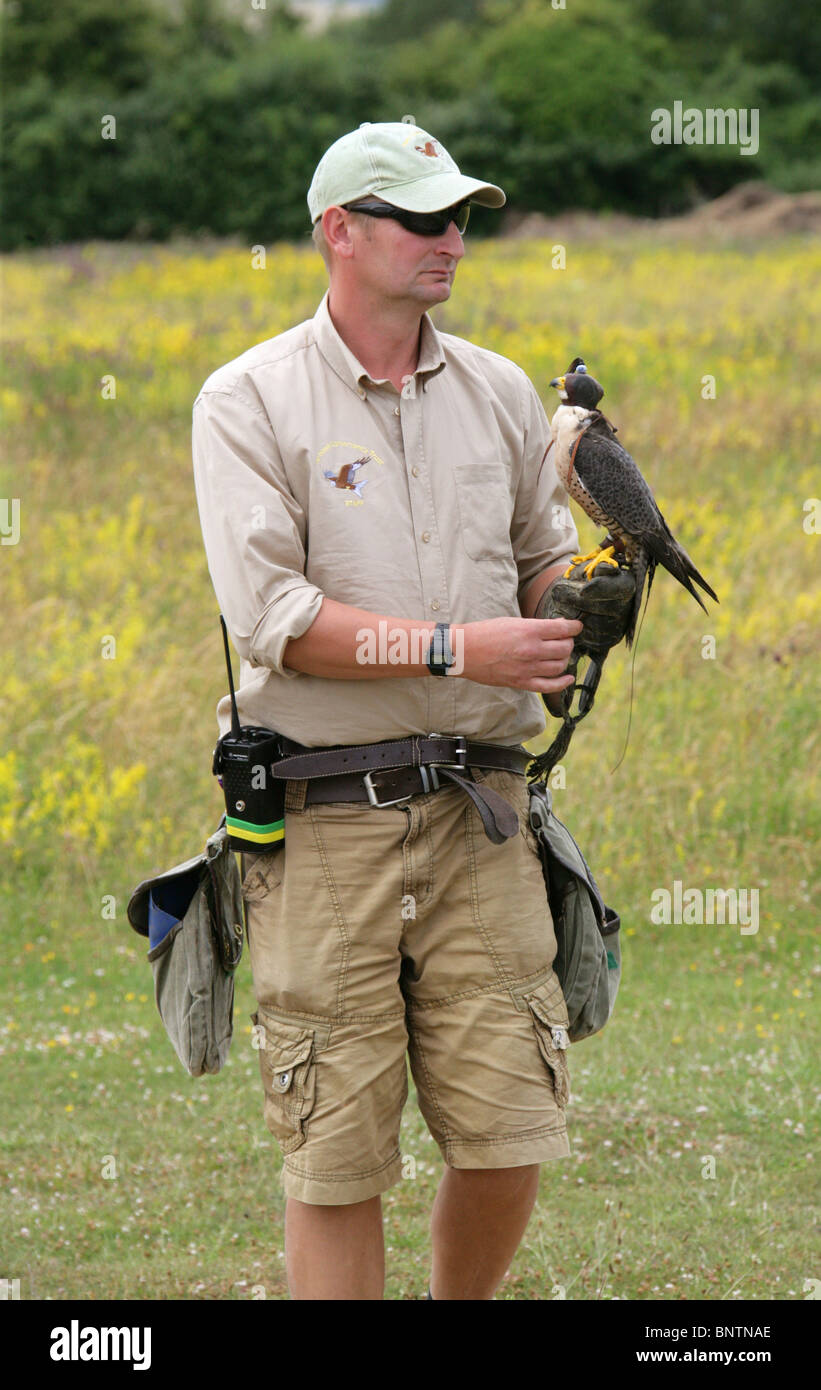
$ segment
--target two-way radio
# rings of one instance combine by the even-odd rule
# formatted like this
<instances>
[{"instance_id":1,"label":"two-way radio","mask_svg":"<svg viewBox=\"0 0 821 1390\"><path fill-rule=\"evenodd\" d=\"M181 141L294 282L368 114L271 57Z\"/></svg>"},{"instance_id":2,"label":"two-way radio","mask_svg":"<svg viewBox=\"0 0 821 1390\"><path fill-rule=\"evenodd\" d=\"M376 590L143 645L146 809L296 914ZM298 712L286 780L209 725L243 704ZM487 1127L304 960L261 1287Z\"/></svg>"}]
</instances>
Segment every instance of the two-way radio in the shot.
<instances>
[{"instance_id":1,"label":"two-way radio","mask_svg":"<svg viewBox=\"0 0 821 1390\"><path fill-rule=\"evenodd\" d=\"M226 808L226 825L230 845L234 850L261 853L274 849L283 841L285 832L284 806L286 782L273 776L272 765L282 757L280 735L268 728L240 725L235 693L226 624L220 613L231 702L232 718L230 731L220 737L213 752L212 773L217 776L224 793Z\"/></svg>"}]
</instances>

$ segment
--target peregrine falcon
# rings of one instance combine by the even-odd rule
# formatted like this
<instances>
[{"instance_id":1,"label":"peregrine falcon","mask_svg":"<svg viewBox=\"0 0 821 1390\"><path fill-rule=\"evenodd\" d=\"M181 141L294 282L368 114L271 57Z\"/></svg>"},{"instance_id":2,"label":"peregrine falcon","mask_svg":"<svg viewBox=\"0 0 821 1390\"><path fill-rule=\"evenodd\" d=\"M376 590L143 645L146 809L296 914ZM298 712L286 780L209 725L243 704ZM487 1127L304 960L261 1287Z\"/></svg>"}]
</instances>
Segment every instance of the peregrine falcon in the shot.
<instances>
[{"instance_id":1,"label":"peregrine falcon","mask_svg":"<svg viewBox=\"0 0 821 1390\"><path fill-rule=\"evenodd\" d=\"M618 567L617 553L633 568L636 581L636 594L625 639L628 648L633 641L646 577L648 596L657 564L668 570L707 611L692 581L718 602L717 596L673 536L633 458L616 440L616 429L597 407L605 391L588 372L582 359L576 358L563 376L552 379L550 386L558 389L561 402L552 419L552 431L557 475L568 493L595 523L609 531L603 545L587 555L575 557L565 575L571 574L575 565L585 563L585 574L589 580L599 563Z\"/></svg>"}]
</instances>

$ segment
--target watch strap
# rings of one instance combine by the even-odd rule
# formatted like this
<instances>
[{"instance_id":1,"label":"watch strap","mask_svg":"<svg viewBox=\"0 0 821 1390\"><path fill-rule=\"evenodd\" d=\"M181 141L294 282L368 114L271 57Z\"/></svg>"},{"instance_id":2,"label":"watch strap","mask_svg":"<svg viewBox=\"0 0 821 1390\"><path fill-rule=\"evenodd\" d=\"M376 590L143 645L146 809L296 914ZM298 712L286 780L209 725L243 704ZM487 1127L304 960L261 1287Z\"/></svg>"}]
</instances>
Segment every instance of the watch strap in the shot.
<instances>
[{"instance_id":1,"label":"watch strap","mask_svg":"<svg viewBox=\"0 0 821 1390\"><path fill-rule=\"evenodd\" d=\"M450 623L438 622L435 626L431 638L428 656L428 668L433 675L446 676L449 668L455 664L455 659L451 648L449 635Z\"/></svg>"}]
</instances>

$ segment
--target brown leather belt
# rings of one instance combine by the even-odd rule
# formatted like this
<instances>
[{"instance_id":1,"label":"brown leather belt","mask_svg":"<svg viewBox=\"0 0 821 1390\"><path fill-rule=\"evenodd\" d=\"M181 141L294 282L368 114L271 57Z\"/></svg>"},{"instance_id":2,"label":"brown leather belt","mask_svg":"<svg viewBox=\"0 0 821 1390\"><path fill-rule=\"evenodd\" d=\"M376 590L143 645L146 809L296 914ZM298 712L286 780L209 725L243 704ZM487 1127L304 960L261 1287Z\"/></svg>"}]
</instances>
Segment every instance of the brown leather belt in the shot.
<instances>
[{"instance_id":1,"label":"brown leather belt","mask_svg":"<svg viewBox=\"0 0 821 1390\"><path fill-rule=\"evenodd\" d=\"M281 737L284 758L272 765L276 778L308 779L305 805L331 801L368 801L377 808L401 804L415 796L439 790L444 779L461 787L476 805L486 834L496 844L518 833L518 813L497 791L472 779L471 767L508 770L523 774L533 758L522 747L475 742L463 736L434 733L368 744L313 749Z\"/></svg>"}]
</instances>

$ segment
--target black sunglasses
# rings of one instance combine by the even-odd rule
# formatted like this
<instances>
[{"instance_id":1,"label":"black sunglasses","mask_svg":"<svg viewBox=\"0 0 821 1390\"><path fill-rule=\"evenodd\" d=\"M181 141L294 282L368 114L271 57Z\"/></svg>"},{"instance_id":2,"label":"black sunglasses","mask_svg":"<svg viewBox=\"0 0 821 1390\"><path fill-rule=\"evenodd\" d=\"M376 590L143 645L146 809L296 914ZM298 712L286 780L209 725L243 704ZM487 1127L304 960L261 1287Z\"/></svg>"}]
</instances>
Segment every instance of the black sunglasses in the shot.
<instances>
[{"instance_id":1,"label":"black sunglasses","mask_svg":"<svg viewBox=\"0 0 821 1390\"><path fill-rule=\"evenodd\" d=\"M398 208L386 203L369 203L365 202L342 205L346 210L359 212L369 216L396 220L404 228L412 233L422 236L443 236L452 220L460 233L464 235L469 219L470 205L466 202L445 209L432 212L414 212Z\"/></svg>"}]
</instances>

